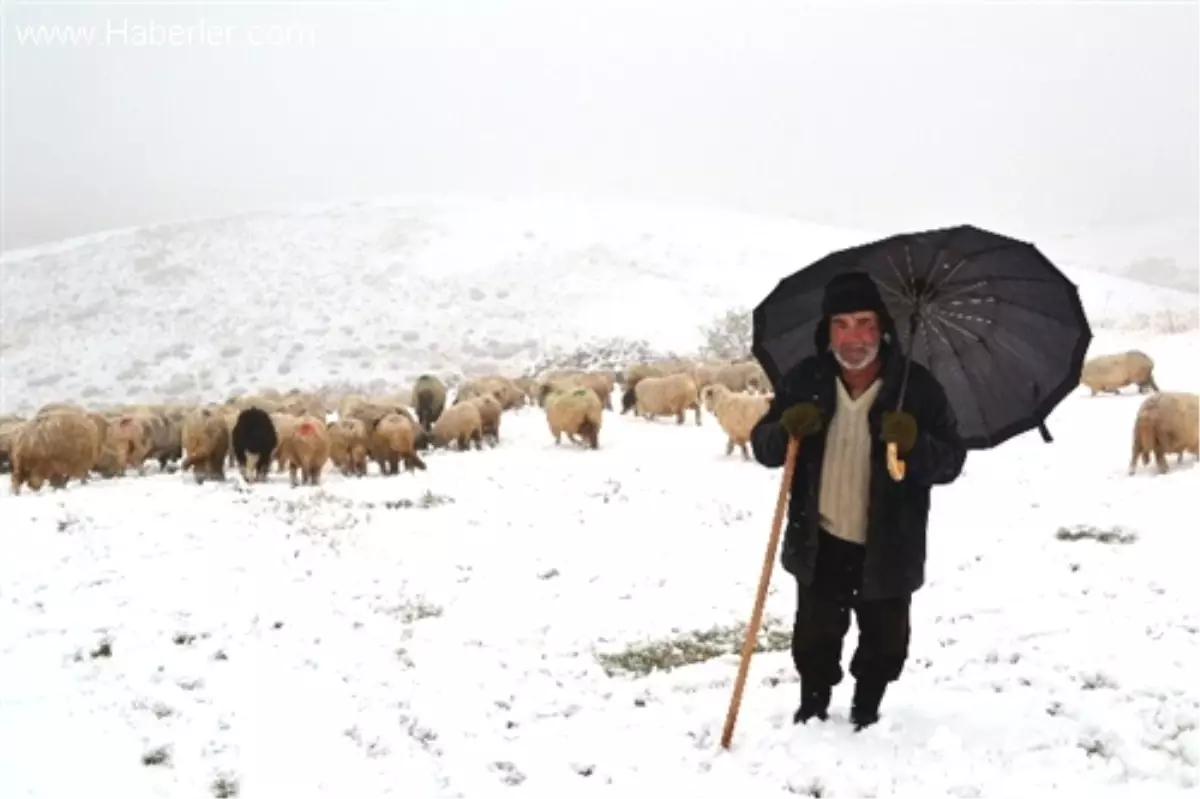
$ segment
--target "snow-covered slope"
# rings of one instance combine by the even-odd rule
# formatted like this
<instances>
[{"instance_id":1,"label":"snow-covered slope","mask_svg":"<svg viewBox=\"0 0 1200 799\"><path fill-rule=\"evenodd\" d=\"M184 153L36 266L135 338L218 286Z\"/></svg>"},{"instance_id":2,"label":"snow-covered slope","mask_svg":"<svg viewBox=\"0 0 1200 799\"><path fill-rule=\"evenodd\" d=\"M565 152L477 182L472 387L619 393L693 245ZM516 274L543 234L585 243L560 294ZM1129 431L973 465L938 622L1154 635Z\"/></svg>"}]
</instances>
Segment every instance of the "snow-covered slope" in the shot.
<instances>
[{"instance_id":1,"label":"snow-covered slope","mask_svg":"<svg viewBox=\"0 0 1200 799\"><path fill-rule=\"evenodd\" d=\"M1166 219L1116 230L1087 228L1048 237L1039 243L1044 251L1055 261L1067 265L1106 273L1160 286L1182 290L1195 294L1200 286L1200 221L1194 216Z\"/></svg>"},{"instance_id":2,"label":"snow-covered slope","mask_svg":"<svg viewBox=\"0 0 1200 799\"><path fill-rule=\"evenodd\" d=\"M970 458L960 481L933 494L927 584L915 599L911 658L876 727L855 735L845 720L851 680L838 687L829 724L790 725L798 691L787 645L795 582L775 569L762 654L755 655L731 753L717 747L741 643L778 489L779 473L724 456L724 438L709 415L700 427L606 415L597 452L554 446L537 408L506 413L494 451L428 454L428 472L350 481L328 471L321 488L289 488L283 475L247 489L238 479L198 486L182 475L150 473L16 497L0 484L0 796L232 797L753 796L1191 796L1200 782L1200 587L1189 551L1200 472L1190 460L1167 475L1125 474L1137 394L1092 398L1080 389L1049 419L1054 445L1031 434ZM831 249L878 235L701 211L442 201L363 204L259 214L115 233L5 257L1 373L6 408L62 398L92 401L162 395L220 397L237 386L399 379L421 369L519 368L550 343L573 347L595 337L648 338L664 349L694 347L694 325L731 306L753 304L783 274ZM1197 336L1122 330L1167 307L1195 314L1196 297L1075 270L1091 315L1123 323L1098 332L1096 350L1138 347L1153 355L1163 390L1199 390Z\"/></svg>"},{"instance_id":3,"label":"snow-covered slope","mask_svg":"<svg viewBox=\"0 0 1200 799\"><path fill-rule=\"evenodd\" d=\"M724 438L708 415L700 428L608 415L597 452L554 446L536 408L506 414L495 451L429 454L427 473L349 480L330 473L321 488L289 488L283 475L246 490L236 480L197 487L182 475L131 476L39 495L0 496L0 788L1 796L266 797L745 796L999 797L1004 796L1193 796L1197 784L1200 620L1191 524L1200 472L1190 461L1167 475L1125 475L1136 394L1092 399L1081 389L1052 418L1053 446L1033 434L970 457L960 482L934 492L927 584L914 600L914 635L906 673L885 699L880 725L855 735L846 718L852 680L837 688L829 723L791 726L799 692L787 645L795 582L777 568L767 606L766 652L755 655L731 753L718 746L740 648L739 626L749 617L780 474L723 454ZM1196 391L1198 344L1192 335L1158 341L1108 336L1104 346L1140 346L1155 354L1162 386ZM637 671L673 660L680 668L638 676Z\"/></svg>"},{"instance_id":4,"label":"snow-covered slope","mask_svg":"<svg viewBox=\"0 0 1200 799\"><path fill-rule=\"evenodd\" d=\"M729 212L503 199L400 199L264 212L118 231L4 255L0 269L0 411L30 409L50 400L148 401L222 398L238 389L406 382L424 369L446 372L519 371L555 346L573 349L597 338L645 339L659 351L691 352L701 341L696 327L733 306L751 307L783 276L832 250L883 235L886 231L841 230ZM1195 317L1196 297L1084 271L1073 271L1090 313L1106 324L1170 308Z\"/></svg>"}]
</instances>

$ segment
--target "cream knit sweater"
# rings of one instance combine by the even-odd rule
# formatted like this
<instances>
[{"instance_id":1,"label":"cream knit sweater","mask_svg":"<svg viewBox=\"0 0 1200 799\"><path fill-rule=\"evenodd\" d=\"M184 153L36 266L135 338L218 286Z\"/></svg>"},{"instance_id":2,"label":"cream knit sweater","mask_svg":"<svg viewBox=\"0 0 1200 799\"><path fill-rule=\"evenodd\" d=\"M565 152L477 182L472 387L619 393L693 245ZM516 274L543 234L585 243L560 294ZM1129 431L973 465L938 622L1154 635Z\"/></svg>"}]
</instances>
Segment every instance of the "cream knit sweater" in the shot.
<instances>
[{"instance_id":1,"label":"cream knit sweater","mask_svg":"<svg viewBox=\"0 0 1200 799\"><path fill-rule=\"evenodd\" d=\"M870 462L871 442L868 421L868 413L880 389L881 381L876 379L858 398L851 398L842 380L837 378L837 407L829 426L823 458L819 497L819 510L821 525L831 534L841 539L858 544L865 544L867 532L867 515L870 484Z\"/></svg>"}]
</instances>

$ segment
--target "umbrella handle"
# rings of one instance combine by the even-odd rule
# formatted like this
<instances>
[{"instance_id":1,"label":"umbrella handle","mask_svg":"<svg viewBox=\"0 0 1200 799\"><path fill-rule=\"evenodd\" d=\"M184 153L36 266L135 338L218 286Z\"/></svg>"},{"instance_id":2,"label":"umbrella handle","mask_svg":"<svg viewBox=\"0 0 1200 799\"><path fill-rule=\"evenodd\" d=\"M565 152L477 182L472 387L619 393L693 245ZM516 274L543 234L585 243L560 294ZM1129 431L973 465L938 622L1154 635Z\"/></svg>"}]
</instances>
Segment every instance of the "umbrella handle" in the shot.
<instances>
[{"instance_id":1,"label":"umbrella handle","mask_svg":"<svg viewBox=\"0 0 1200 799\"><path fill-rule=\"evenodd\" d=\"M903 480L906 474L906 463L898 458L898 448L896 442L889 442L887 445L887 466L890 476L897 482Z\"/></svg>"}]
</instances>

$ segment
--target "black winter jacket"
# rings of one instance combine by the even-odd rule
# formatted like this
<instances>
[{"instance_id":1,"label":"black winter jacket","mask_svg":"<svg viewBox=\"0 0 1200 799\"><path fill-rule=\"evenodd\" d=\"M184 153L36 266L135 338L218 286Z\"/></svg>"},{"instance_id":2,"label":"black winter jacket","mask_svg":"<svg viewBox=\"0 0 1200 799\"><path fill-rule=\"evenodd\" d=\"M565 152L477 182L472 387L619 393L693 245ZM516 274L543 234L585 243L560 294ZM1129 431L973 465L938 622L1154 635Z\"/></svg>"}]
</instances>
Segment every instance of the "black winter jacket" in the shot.
<instances>
[{"instance_id":1,"label":"black winter jacket","mask_svg":"<svg viewBox=\"0 0 1200 799\"><path fill-rule=\"evenodd\" d=\"M865 600L910 595L923 585L926 554L926 536L931 486L952 483L963 469L966 453L958 433L956 418L939 381L919 363L911 363L903 409L916 418L918 437L913 449L902 457L908 467L905 479L896 482L886 468L886 444L879 439L883 412L896 410L904 359L890 354L890 346L881 350L883 383L868 415L873 440L867 538L861 595ZM784 464L788 435L779 422L782 412L797 403L814 402L825 420L820 431L802 439L793 481L781 564L805 586L812 584L817 556L820 522L818 509L821 472L828 423L836 409L836 380L840 380L840 368L831 355L825 352L802 362L780 380L771 406L752 431L751 442L756 459L767 467L780 467Z\"/></svg>"}]
</instances>

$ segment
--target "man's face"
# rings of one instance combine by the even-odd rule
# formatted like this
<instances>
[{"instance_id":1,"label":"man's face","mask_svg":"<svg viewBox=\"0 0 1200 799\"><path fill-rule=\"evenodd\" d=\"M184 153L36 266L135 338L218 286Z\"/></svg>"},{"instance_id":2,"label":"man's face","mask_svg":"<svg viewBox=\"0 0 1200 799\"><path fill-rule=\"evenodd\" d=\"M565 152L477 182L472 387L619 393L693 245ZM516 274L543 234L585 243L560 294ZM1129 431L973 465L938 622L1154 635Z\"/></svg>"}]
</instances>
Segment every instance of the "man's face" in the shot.
<instances>
[{"instance_id":1,"label":"man's face","mask_svg":"<svg viewBox=\"0 0 1200 799\"><path fill-rule=\"evenodd\" d=\"M841 366L850 371L861 370L871 365L879 353L880 333L877 314L871 310L846 314L835 315L831 318L830 341L831 350Z\"/></svg>"}]
</instances>

